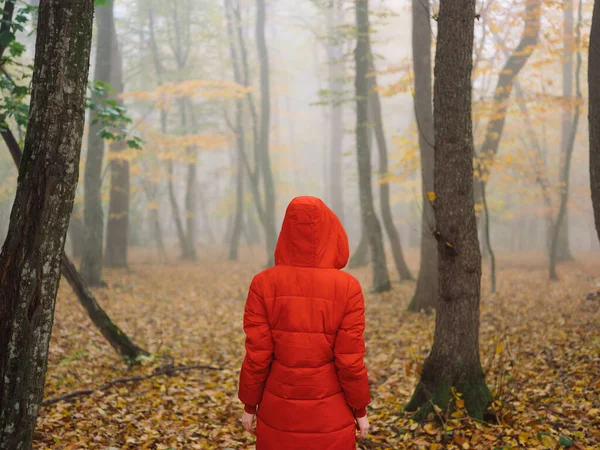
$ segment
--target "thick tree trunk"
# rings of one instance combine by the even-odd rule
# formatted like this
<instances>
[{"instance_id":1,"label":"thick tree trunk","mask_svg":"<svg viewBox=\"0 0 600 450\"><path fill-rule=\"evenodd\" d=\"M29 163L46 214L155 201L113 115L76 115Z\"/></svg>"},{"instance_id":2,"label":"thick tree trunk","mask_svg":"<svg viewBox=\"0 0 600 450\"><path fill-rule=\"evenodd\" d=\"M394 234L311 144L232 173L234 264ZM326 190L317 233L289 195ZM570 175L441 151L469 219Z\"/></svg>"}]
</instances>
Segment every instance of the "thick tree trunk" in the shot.
<instances>
[{"instance_id":1,"label":"thick tree trunk","mask_svg":"<svg viewBox=\"0 0 600 450\"><path fill-rule=\"evenodd\" d=\"M591 196L594 214L595 227L597 232L598 238L600 241L600 4L595 2L593 12L589 45L588 79L589 91L589 126L590 180Z\"/></svg>"},{"instance_id":2,"label":"thick tree trunk","mask_svg":"<svg viewBox=\"0 0 600 450\"><path fill-rule=\"evenodd\" d=\"M99 135L102 125L101 121L91 125L94 116L90 113L90 122L84 178L84 249L81 264L81 274L90 286L103 286L102 272L103 262L104 216L102 206L101 190L102 184L102 171L105 141ZM98 33L96 51L94 82L110 83L111 71L112 37L114 25L113 8L113 0L108 0L105 4L97 8L96 15ZM96 94L92 94L92 101L96 103L100 100Z\"/></svg>"},{"instance_id":3,"label":"thick tree trunk","mask_svg":"<svg viewBox=\"0 0 600 450\"><path fill-rule=\"evenodd\" d=\"M461 394L470 415L480 420L492 399L479 358L479 316L481 264L473 197L473 145L471 99L471 79L475 13L475 0L441 0L439 9L437 47L435 59L434 104L435 153L434 190L436 196L434 207L437 229L435 234L438 240L438 269L440 298L437 305L436 324L433 347L423 366L420 381L406 410L417 411L417 418L425 419L435 404L443 410L452 409L452 387Z\"/></svg>"},{"instance_id":4,"label":"thick tree trunk","mask_svg":"<svg viewBox=\"0 0 600 450\"><path fill-rule=\"evenodd\" d=\"M370 90L369 95L369 107L370 116L373 120L374 132L377 144L379 155L380 191L380 204L382 219L390 243L395 264L399 275L400 281L413 280L412 275L404 258L400 237L394 222L390 205L390 186L387 180L388 172L388 153L379 94L376 89L377 85L376 73L371 50L369 49L370 68L369 83Z\"/></svg>"},{"instance_id":5,"label":"thick tree trunk","mask_svg":"<svg viewBox=\"0 0 600 450\"><path fill-rule=\"evenodd\" d=\"M356 76L355 80L357 121L356 127L357 157L359 180L359 193L362 219L368 239L372 262L373 278L373 292L379 292L391 290L385 255L382 232L380 225L373 206L373 196L371 182L371 152L369 142L368 104L369 90L369 83L367 78L369 70L370 47L369 28L369 11L368 0L355 0L357 35L357 45L355 50Z\"/></svg>"},{"instance_id":6,"label":"thick tree trunk","mask_svg":"<svg viewBox=\"0 0 600 450\"><path fill-rule=\"evenodd\" d=\"M124 139L110 143L110 171L111 175L110 182L110 190L105 257L105 263L108 267L127 268L128 239L129 229L129 209L130 183L129 162L123 157L123 152L128 148ZM122 75L122 58L115 29L113 26L112 39L112 55L113 63L111 69L112 73L111 85L117 98L124 90Z\"/></svg>"},{"instance_id":7,"label":"thick tree trunk","mask_svg":"<svg viewBox=\"0 0 600 450\"><path fill-rule=\"evenodd\" d=\"M19 171L19 180L7 237L0 254L0 385L0 448L8 450L29 450L42 397L56 297L60 278L60 267L79 174L79 163L85 115L85 104L93 19L93 2L57 0L42 0L39 14L30 113L24 152Z\"/></svg>"},{"instance_id":8,"label":"thick tree trunk","mask_svg":"<svg viewBox=\"0 0 600 450\"><path fill-rule=\"evenodd\" d=\"M415 119L418 125L421 168L422 198L422 211L420 257L420 266L415 293L408 307L409 311L434 310L438 301L437 244L433 236L435 228L435 219L433 209L427 193L433 192L434 152L433 146L434 138L433 123L431 65L431 30L429 0L412 0L412 16L413 20L412 43L414 82L415 93L414 98Z\"/></svg>"},{"instance_id":9,"label":"thick tree trunk","mask_svg":"<svg viewBox=\"0 0 600 450\"><path fill-rule=\"evenodd\" d=\"M582 4L580 1L578 11L578 21L576 33L577 61L577 66L575 76L577 104L576 103L570 134L567 143L563 167L561 167L561 179L564 183L560 192L560 201L559 210L554 225L551 243L550 254L549 274L551 280L558 280L558 275L556 269L556 265L558 261L559 251L560 235L563 221L567 215L567 207L570 184L570 171L577 130L580 117L582 96L580 82L580 76L582 61L580 52L581 38L582 8Z\"/></svg>"},{"instance_id":10,"label":"thick tree trunk","mask_svg":"<svg viewBox=\"0 0 600 450\"><path fill-rule=\"evenodd\" d=\"M330 115L330 150L329 181L329 192L331 207L342 223L344 223L344 213L342 173L342 154L344 133L343 132L343 104L340 99L344 86L344 75L343 46L341 42L339 27L343 25L344 13L343 0L331 0L328 5L326 12L327 16L327 32L328 78L329 90L333 98Z\"/></svg>"},{"instance_id":11,"label":"thick tree trunk","mask_svg":"<svg viewBox=\"0 0 600 450\"><path fill-rule=\"evenodd\" d=\"M270 120L270 100L269 59L265 36L266 11L265 0L257 0L256 36L257 46L257 51L260 67L261 116L259 134L259 139L260 161L264 193L265 197L264 206L265 222L264 222L266 246L269 266L273 265L275 247L277 238L275 219L275 188L273 175L270 162L269 140Z\"/></svg>"},{"instance_id":12,"label":"thick tree trunk","mask_svg":"<svg viewBox=\"0 0 600 450\"><path fill-rule=\"evenodd\" d=\"M563 62L562 66L563 88L563 103L561 137L561 160L560 181L561 185L566 182L565 173L562 169L566 162L571 131L574 118L572 110L573 82L573 74L574 33L573 0L564 0L563 9ZM567 208L560 226L556 252L556 260L560 262L572 259L569 240L569 216Z\"/></svg>"}]
</instances>

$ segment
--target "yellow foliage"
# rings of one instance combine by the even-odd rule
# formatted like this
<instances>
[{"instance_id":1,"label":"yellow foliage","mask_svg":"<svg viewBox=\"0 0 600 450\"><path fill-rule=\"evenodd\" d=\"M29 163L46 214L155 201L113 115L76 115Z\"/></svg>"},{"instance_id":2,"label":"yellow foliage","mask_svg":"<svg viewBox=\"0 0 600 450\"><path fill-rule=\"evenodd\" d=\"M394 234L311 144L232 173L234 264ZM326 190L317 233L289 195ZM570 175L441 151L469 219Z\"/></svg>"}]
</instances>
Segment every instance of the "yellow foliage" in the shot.
<instances>
[{"instance_id":1,"label":"yellow foliage","mask_svg":"<svg viewBox=\"0 0 600 450\"><path fill-rule=\"evenodd\" d=\"M151 101L157 103L157 107L167 109L172 100L184 98L201 98L212 99L243 98L252 89L233 82L208 80L186 80L178 83L169 82L161 84L151 91L132 91L121 94L120 98L125 100L136 101Z\"/></svg>"}]
</instances>

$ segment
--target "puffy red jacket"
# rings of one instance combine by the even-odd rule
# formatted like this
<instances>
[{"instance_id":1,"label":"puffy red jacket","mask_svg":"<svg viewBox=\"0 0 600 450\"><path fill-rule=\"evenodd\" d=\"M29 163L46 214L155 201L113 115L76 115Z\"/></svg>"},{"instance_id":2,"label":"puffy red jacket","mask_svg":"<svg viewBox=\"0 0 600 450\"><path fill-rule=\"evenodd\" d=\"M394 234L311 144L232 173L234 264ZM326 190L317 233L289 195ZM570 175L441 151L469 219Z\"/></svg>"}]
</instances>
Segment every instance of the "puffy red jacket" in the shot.
<instances>
[{"instance_id":1,"label":"puffy red jacket","mask_svg":"<svg viewBox=\"0 0 600 450\"><path fill-rule=\"evenodd\" d=\"M362 417L370 400L367 372L363 360L364 350L364 299L359 282L349 274L339 270L346 265L349 253L347 236L338 218L321 200L313 197L297 197L288 205L275 253L275 266L256 275L251 283L245 308L244 327L246 335L246 354L240 376L239 397L248 412L257 410L257 450L348 450L356 448L354 415Z\"/></svg>"}]
</instances>

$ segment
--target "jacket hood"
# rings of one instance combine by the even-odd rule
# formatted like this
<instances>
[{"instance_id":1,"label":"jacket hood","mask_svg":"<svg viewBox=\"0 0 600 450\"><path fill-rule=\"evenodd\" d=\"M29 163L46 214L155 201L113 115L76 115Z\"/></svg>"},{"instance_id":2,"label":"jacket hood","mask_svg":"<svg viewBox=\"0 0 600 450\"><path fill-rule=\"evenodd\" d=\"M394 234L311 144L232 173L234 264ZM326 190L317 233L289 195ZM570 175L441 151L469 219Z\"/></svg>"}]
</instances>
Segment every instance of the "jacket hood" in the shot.
<instances>
[{"instance_id":1,"label":"jacket hood","mask_svg":"<svg viewBox=\"0 0 600 450\"><path fill-rule=\"evenodd\" d=\"M275 251L275 264L308 267L341 269L347 264L349 256L348 238L342 225L335 213L325 205L323 201L315 197L304 196L294 198L288 206L285 215Z\"/></svg>"}]
</instances>

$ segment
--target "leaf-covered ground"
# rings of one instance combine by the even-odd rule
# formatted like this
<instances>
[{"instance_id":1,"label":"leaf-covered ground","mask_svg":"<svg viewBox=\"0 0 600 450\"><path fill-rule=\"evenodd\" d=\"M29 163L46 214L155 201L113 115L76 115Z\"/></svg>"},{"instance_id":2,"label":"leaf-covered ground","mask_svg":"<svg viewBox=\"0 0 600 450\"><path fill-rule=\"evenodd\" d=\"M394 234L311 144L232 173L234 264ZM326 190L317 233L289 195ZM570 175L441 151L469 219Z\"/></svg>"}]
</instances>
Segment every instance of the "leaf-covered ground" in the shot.
<instances>
[{"instance_id":1,"label":"leaf-covered ground","mask_svg":"<svg viewBox=\"0 0 600 450\"><path fill-rule=\"evenodd\" d=\"M242 430L239 420L241 406L236 397L237 380L243 353L242 315L247 286L253 274L261 268L259 263L223 261L216 256L194 263L173 262L162 265L144 263L145 256L139 254L129 270L105 271L109 288L94 291L100 303L135 341L155 355L141 366L129 371L90 323L67 283L61 283L51 344L45 396L50 398L79 389L94 388L116 378L150 373L162 364L219 366L223 370L194 370L116 386L68 401L41 408L34 449L253 449L253 438ZM481 311L481 354L488 381L497 398L494 408L499 424L485 424L467 420L460 409L449 417L440 410L441 426L438 419L419 426L401 411L416 383L419 367L431 347L434 325L434 317L405 312L414 287L413 283L395 284L392 292L382 295L367 294L367 361L374 400L369 409L372 431L369 439L360 448L402 449L496 449L507 448L552 449L570 446L580 449L600 449L600 298L588 299L590 292L600 291L600 264L583 258L560 267L561 282L549 283L543 259L520 260L517 256L501 261L498 295L488 296L485 278ZM369 270L353 271L368 292Z\"/></svg>"}]
</instances>

